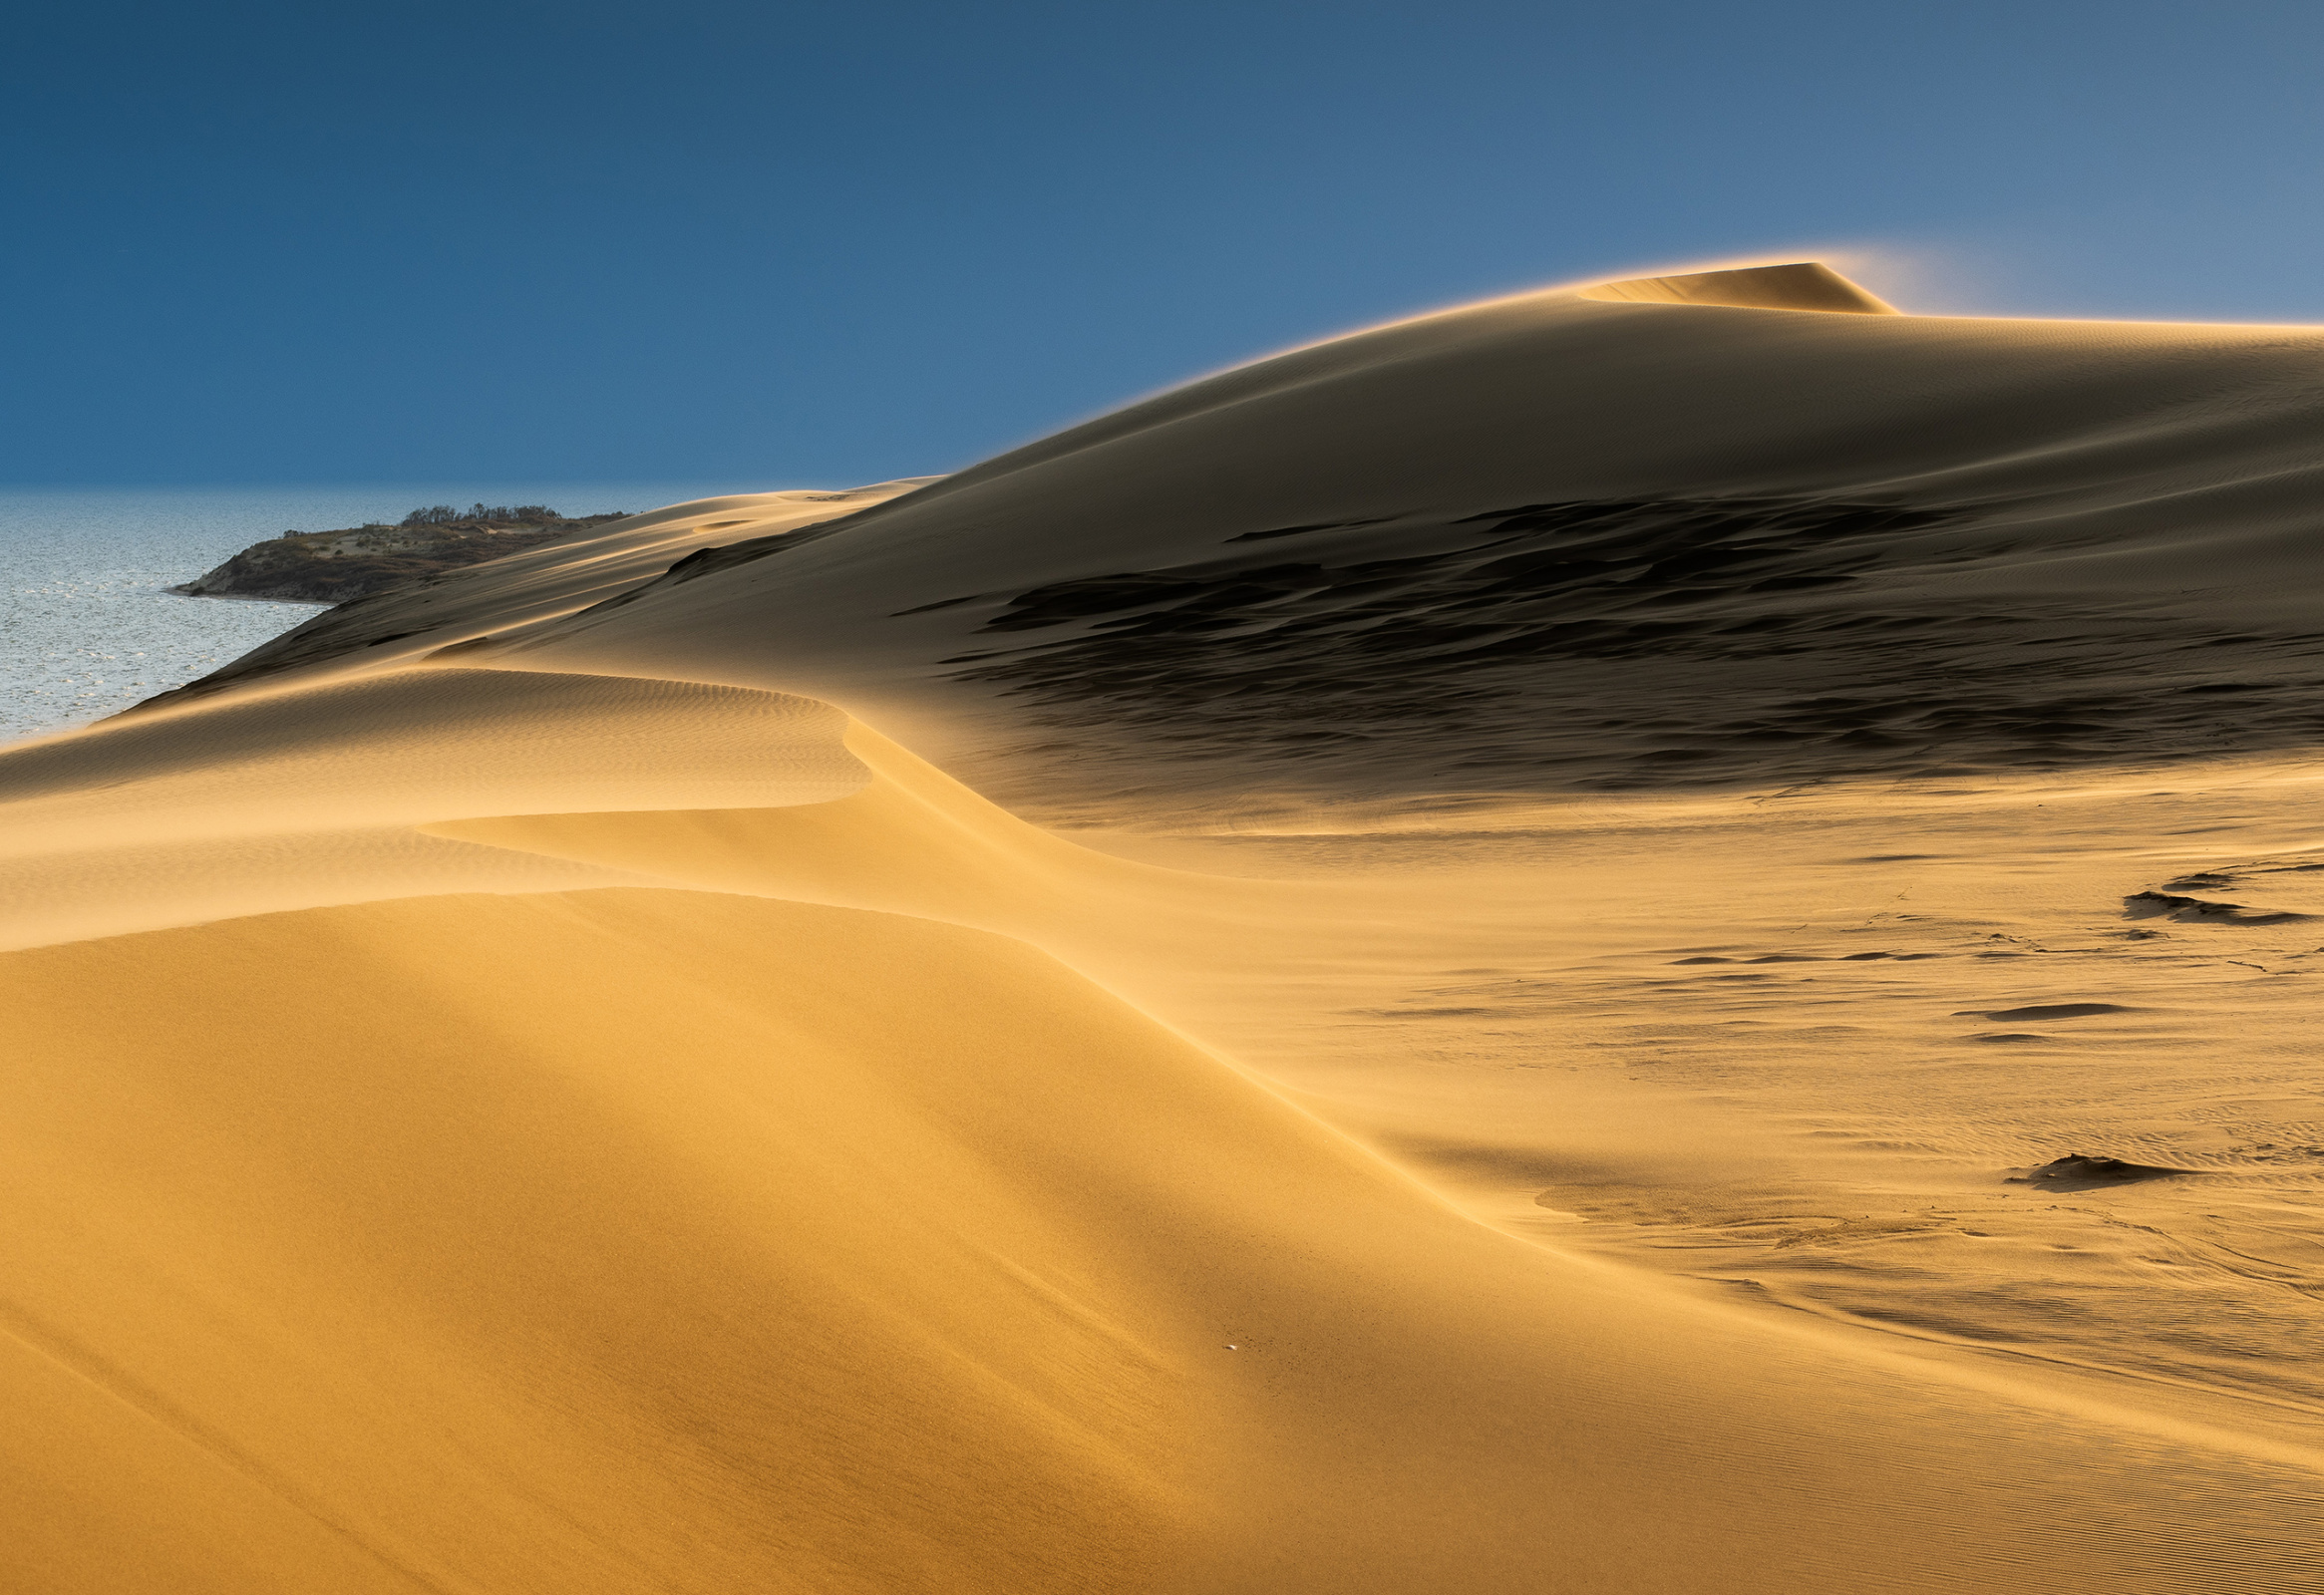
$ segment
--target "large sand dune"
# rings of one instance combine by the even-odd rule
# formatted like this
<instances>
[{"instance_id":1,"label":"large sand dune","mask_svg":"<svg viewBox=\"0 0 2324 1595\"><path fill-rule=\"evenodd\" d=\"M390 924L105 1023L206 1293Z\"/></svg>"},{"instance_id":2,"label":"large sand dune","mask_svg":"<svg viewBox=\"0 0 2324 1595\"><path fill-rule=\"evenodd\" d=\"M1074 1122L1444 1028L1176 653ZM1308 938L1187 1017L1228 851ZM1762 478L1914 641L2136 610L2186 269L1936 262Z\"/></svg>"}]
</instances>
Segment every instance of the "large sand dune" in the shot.
<instances>
[{"instance_id":1,"label":"large sand dune","mask_svg":"<svg viewBox=\"0 0 2324 1595\"><path fill-rule=\"evenodd\" d=\"M2317 1587L2324 1486L2324 1165L2305 962L2319 952L2308 505L2322 332L1936 319L1901 315L1821 267L1635 278L1423 317L1223 373L948 478L686 504L339 610L143 714L0 754L0 988L7 992L0 1361L17 1421L0 1446L0 1584L32 1591L2280 1591Z\"/></svg>"},{"instance_id":2,"label":"large sand dune","mask_svg":"<svg viewBox=\"0 0 2324 1595\"><path fill-rule=\"evenodd\" d=\"M548 581L463 574L411 600L335 612L293 636L307 652L384 664L457 644L517 668L628 671L800 691L832 700L1045 816L1112 819L1130 794L1152 814L1164 781L1204 815L1283 790L1311 798L1615 790L1956 770L2013 772L2308 746L2319 724L2308 678L2319 633L2310 605L2323 333L2312 329L2007 321L1617 302L1552 292L1423 317L1223 373L935 482L800 531L806 505L770 499L764 536L731 499L660 520L725 525L732 540L613 595L577 581L541 602ZM504 578L525 597L499 614L486 596Z\"/></svg>"}]
</instances>

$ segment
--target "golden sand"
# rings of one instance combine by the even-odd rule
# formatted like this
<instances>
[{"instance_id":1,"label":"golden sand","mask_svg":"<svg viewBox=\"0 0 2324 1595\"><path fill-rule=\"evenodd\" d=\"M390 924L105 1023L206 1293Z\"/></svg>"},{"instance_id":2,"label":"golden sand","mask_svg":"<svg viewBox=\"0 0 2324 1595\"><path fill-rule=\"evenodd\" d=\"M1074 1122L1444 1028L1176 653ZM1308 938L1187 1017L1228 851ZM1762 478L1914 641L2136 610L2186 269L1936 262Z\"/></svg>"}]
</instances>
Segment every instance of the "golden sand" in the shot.
<instances>
[{"instance_id":1,"label":"golden sand","mask_svg":"<svg viewBox=\"0 0 2324 1595\"><path fill-rule=\"evenodd\" d=\"M2314 1586L2324 1479L2324 1148L2305 991L2324 913L2298 678L2317 331L1959 321L1892 314L1820 267L1645 279L1425 317L1229 372L941 481L686 504L321 618L218 689L0 755L0 976L11 1038L1 1086L1 1587L44 1592L1054 1592L2287 1591ZM2127 1160L2143 1178L2043 1169L2069 1152Z\"/></svg>"}]
</instances>

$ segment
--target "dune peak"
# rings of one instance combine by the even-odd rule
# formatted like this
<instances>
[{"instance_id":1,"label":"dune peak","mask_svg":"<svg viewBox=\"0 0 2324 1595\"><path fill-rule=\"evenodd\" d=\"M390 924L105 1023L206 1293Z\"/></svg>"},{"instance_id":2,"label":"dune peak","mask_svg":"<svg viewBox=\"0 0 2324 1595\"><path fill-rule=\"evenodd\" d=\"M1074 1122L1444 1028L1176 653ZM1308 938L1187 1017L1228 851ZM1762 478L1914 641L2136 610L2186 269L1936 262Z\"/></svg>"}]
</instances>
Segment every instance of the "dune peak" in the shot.
<instances>
[{"instance_id":1,"label":"dune peak","mask_svg":"<svg viewBox=\"0 0 2324 1595\"><path fill-rule=\"evenodd\" d=\"M1807 261L1611 281L1580 290L1578 297L1597 300L1897 315L1896 309L1823 263Z\"/></svg>"}]
</instances>

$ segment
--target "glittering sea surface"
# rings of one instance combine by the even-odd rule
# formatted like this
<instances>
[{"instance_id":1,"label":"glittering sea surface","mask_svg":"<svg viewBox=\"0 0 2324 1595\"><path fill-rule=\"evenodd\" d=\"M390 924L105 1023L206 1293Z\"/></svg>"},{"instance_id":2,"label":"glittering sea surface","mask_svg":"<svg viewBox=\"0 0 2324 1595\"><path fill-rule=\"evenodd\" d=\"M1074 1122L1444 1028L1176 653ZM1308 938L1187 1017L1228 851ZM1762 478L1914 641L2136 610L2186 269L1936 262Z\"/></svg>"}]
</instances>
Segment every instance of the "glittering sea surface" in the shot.
<instances>
[{"instance_id":1,"label":"glittering sea surface","mask_svg":"<svg viewBox=\"0 0 2324 1595\"><path fill-rule=\"evenodd\" d=\"M682 481L638 483L490 483L159 488L0 488L0 742L87 724L216 668L320 611L321 606L178 596L164 590L208 570L250 543L292 530L315 531L397 519L421 504L541 503L575 516L620 508L634 512L713 493L766 489L748 484Z\"/></svg>"}]
</instances>

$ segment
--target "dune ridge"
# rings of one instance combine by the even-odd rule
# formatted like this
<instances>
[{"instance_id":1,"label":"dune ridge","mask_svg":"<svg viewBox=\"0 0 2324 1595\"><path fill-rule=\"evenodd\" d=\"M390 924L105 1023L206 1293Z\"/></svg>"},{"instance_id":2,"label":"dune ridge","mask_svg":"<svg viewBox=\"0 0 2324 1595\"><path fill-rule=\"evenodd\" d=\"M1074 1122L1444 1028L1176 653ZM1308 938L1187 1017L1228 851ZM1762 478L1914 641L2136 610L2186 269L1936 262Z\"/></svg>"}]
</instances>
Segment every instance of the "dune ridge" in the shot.
<instances>
[{"instance_id":1,"label":"dune ridge","mask_svg":"<svg viewBox=\"0 0 2324 1595\"><path fill-rule=\"evenodd\" d=\"M20 1422L0 1446L0 1571L44 1591L2283 1591L2313 1584L2324 1481L2324 1355L2311 1326L2324 1167L2308 1050L2318 792L2302 592L2314 330L2082 327L1870 314L1826 268L1791 265L1560 290L1401 322L1227 372L947 478L684 504L339 609L139 715L0 752L0 972L14 1044L0 1083L0 1367ZM2067 1180L2060 1158L2163 1175Z\"/></svg>"},{"instance_id":2,"label":"dune ridge","mask_svg":"<svg viewBox=\"0 0 2324 1595\"><path fill-rule=\"evenodd\" d=\"M948 477L821 520L776 523L586 591L539 565L555 602L501 603L495 565L451 576L407 607L326 615L252 669L382 668L435 655L509 668L648 674L809 693L871 721L1037 818L1103 824L1132 804L1160 814L1158 781L1181 794L1173 823L1271 790L1319 802L1552 794L2104 767L2304 747L2318 722L2307 663L2318 638L2303 602L2317 408L2315 330L1774 312L1709 303L1608 301L1558 289L1396 323L1210 377Z\"/></svg>"},{"instance_id":3,"label":"dune ridge","mask_svg":"<svg viewBox=\"0 0 2324 1595\"><path fill-rule=\"evenodd\" d=\"M1643 302L1897 315L1896 308L1820 262L1798 262L1612 281L1581 289L1579 298L1624 302Z\"/></svg>"}]
</instances>

